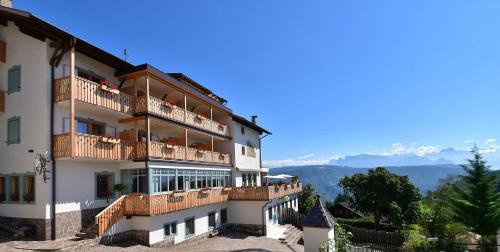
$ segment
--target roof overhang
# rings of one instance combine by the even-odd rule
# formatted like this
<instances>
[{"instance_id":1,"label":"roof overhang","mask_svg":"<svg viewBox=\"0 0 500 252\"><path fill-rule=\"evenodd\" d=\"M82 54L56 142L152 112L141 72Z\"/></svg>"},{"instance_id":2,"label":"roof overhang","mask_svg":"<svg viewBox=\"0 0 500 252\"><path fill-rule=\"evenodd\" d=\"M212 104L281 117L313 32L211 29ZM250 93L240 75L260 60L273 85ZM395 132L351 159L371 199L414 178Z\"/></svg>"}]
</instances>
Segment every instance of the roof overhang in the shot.
<instances>
[{"instance_id":1,"label":"roof overhang","mask_svg":"<svg viewBox=\"0 0 500 252\"><path fill-rule=\"evenodd\" d=\"M237 122L255 130L259 132L260 134L265 133L271 135L272 133L261 127L253 123L242 117L235 114L232 114L232 116L233 120Z\"/></svg>"}]
</instances>

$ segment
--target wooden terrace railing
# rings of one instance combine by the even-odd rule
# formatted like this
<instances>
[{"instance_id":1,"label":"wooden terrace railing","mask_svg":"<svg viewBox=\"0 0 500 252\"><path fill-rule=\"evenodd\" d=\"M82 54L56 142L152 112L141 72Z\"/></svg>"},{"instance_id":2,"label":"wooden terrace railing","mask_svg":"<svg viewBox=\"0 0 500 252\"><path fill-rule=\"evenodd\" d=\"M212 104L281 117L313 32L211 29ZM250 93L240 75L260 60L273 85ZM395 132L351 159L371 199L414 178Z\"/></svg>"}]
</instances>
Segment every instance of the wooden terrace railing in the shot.
<instances>
[{"instance_id":1,"label":"wooden terrace railing","mask_svg":"<svg viewBox=\"0 0 500 252\"><path fill-rule=\"evenodd\" d=\"M278 186L249 187L241 187L233 188L230 193L230 200L245 200L250 201L269 200L278 198L302 191L302 183L295 183L293 184L285 184Z\"/></svg>"},{"instance_id":2,"label":"wooden terrace railing","mask_svg":"<svg viewBox=\"0 0 500 252\"><path fill-rule=\"evenodd\" d=\"M193 148L175 145L170 145L154 141L150 141L151 146L150 150L149 157L162 159L175 160L180 160L198 162L206 163L223 164L231 165L231 155L229 154L204 150L200 150ZM144 158L146 155L146 142L137 142L137 158Z\"/></svg>"},{"instance_id":3,"label":"wooden terrace railing","mask_svg":"<svg viewBox=\"0 0 500 252\"><path fill-rule=\"evenodd\" d=\"M273 186L234 188L214 188L206 190L179 192L155 195L126 195L121 197L96 216L96 223L98 226L98 235L100 236L111 226L116 223L124 216L149 216L163 214L180 210L233 200L242 200L265 201L300 192L303 186L299 183L283 185L277 187Z\"/></svg>"},{"instance_id":4,"label":"wooden terrace railing","mask_svg":"<svg viewBox=\"0 0 500 252\"><path fill-rule=\"evenodd\" d=\"M99 136L83 134L76 134L75 157L84 158L118 160L132 160L135 156L136 141L134 142L123 140L119 140L115 142L111 142L103 141L103 138ZM63 134L58 134L53 136L54 150L54 154L55 158L71 157L71 148L72 148L70 135L68 132Z\"/></svg>"},{"instance_id":5,"label":"wooden terrace railing","mask_svg":"<svg viewBox=\"0 0 500 252\"><path fill-rule=\"evenodd\" d=\"M226 136L230 136L229 132L228 127L212 120L208 118L202 117L192 112L188 111L183 108L173 105L171 105L157 98L150 96L149 101L149 112L158 116L170 119L194 126L208 131ZM135 108L135 113L148 112L147 99L145 95L140 97L136 97Z\"/></svg>"},{"instance_id":6,"label":"wooden terrace railing","mask_svg":"<svg viewBox=\"0 0 500 252\"><path fill-rule=\"evenodd\" d=\"M75 77L76 81L75 99L84 102L123 113L131 114L133 110L134 97L118 90L114 90L113 92L107 91L101 88L101 84L90 81L80 77ZM54 95L55 102L58 102L70 99L70 76L55 79L55 97Z\"/></svg>"}]
</instances>

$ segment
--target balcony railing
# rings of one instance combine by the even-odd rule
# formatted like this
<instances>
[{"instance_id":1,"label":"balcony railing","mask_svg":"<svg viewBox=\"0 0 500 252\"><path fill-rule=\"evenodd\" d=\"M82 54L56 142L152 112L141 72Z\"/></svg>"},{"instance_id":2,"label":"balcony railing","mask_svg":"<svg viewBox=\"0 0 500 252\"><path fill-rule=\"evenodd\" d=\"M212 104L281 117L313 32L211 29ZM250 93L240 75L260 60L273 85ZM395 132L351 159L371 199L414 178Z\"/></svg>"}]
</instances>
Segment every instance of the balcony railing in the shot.
<instances>
[{"instance_id":1,"label":"balcony railing","mask_svg":"<svg viewBox=\"0 0 500 252\"><path fill-rule=\"evenodd\" d=\"M230 154L215 152L204 150L198 150L198 149L175 145L166 144L153 141L150 141L151 146L150 150L149 157L162 159L173 160L180 160L198 162L206 163L223 164L231 165L231 158ZM146 158L146 142L137 142L137 158Z\"/></svg>"},{"instance_id":2,"label":"balcony railing","mask_svg":"<svg viewBox=\"0 0 500 252\"><path fill-rule=\"evenodd\" d=\"M79 101L120 112L131 114L133 110L134 98L133 96L127 94L117 90L109 90L101 87L102 85L85 79L80 77L76 77L76 82L75 99ZM66 76L55 80L55 102L69 100L70 96L70 77Z\"/></svg>"},{"instance_id":3,"label":"balcony railing","mask_svg":"<svg viewBox=\"0 0 500 252\"><path fill-rule=\"evenodd\" d=\"M100 136L81 134L76 134L75 139L75 157L82 158L98 159L117 160L130 160L134 158L135 154L136 142L134 142L123 140L116 140L110 141ZM70 134L68 133L62 134L54 135L53 139L54 143L54 154L56 158L71 157L71 151L72 147Z\"/></svg>"},{"instance_id":4,"label":"balcony railing","mask_svg":"<svg viewBox=\"0 0 500 252\"><path fill-rule=\"evenodd\" d=\"M75 77L76 84L75 97L76 100L112 110L129 114L134 113L148 112L166 118L191 125L192 126L225 136L229 136L229 128L225 125L210 119L196 114L174 105L171 105L157 98L150 96L148 105L146 96L135 97L120 91L106 88L99 84L80 77ZM57 102L68 100L70 99L70 76L55 79L55 92L54 101Z\"/></svg>"},{"instance_id":5,"label":"balcony railing","mask_svg":"<svg viewBox=\"0 0 500 252\"><path fill-rule=\"evenodd\" d=\"M150 96L149 101L149 113L155 114L162 117L185 123L186 124L212 132L226 136L229 136L229 131L227 126L207 118L186 110L186 111L182 108L165 102L157 98ZM135 110L136 113L143 113L148 112L147 100L146 96L136 97Z\"/></svg>"},{"instance_id":6,"label":"balcony railing","mask_svg":"<svg viewBox=\"0 0 500 252\"><path fill-rule=\"evenodd\" d=\"M269 200L278 198L302 191L302 183L293 183L291 184L285 184L277 186L250 187L243 187L233 188L230 193L230 200L251 200L249 201L256 200Z\"/></svg>"},{"instance_id":7,"label":"balcony railing","mask_svg":"<svg viewBox=\"0 0 500 252\"><path fill-rule=\"evenodd\" d=\"M131 160L135 158L146 158L146 142L138 142L116 139L107 139L100 136L81 134L76 134L75 139L75 157L82 158L98 159L117 160ZM231 165L231 159L230 154L207 151L199 151L196 149L150 141L151 147L149 157L170 160L180 160L207 163ZM70 133L58 134L53 136L54 150L54 154L56 158L71 157L71 142Z\"/></svg>"},{"instance_id":8,"label":"balcony railing","mask_svg":"<svg viewBox=\"0 0 500 252\"><path fill-rule=\"evenodd\" d=\"M98 227L98 236L103 235L106 230L114 224L118 222L123 216L148 216L157 215L210 204L224 202L231 200L242 200L265 201L278 198L300 192L303 186L299 183L277 186L253 187L243 188L214 188L207 190L180 192L156 195L130 195L122 196L116 201L96 216L96 223Z\"/></svg>"}]
</instances>

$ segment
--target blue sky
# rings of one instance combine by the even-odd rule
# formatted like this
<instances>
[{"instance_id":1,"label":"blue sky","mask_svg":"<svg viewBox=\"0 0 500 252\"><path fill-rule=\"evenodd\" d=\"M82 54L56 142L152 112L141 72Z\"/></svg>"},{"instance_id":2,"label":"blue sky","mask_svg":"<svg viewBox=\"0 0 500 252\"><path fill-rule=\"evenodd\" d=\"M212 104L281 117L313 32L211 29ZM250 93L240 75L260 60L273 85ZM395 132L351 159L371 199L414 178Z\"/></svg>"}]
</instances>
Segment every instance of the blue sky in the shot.
<instances>
[{"instance_id":1,"label":"blue sky","mask_svg":"<svg viewBox=\"0 0 500 252\"><path fill-rule=\"evenodd\" d=\"M137 64L147 62L167 72L183 72L229 100L229 106L237 113L246 117L257 113L261 125L273 132L272 136L265 138L263 159L283 164L322 163L333 157L363 153L392 153L403 144L406 152L414 152L423 146L430 150L451 147L468 150L471 139L481 146L497 149L495 140L500 130L500 1L425 1L421 0L409 1L230 1L66 1L14 1L14 7L25 10L116 55L121 55L123 49L128 48L130 62Z\"/></svg>"}]
</instances>

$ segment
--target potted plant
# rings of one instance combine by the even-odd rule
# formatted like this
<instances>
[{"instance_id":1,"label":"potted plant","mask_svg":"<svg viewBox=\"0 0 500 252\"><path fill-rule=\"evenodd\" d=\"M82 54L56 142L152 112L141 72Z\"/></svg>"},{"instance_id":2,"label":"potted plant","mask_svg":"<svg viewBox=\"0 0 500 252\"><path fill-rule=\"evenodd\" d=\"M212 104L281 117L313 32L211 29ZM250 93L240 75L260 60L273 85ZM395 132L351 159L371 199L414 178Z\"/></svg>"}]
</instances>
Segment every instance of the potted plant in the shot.
<instances>
[{"instance_id":1,"label":"potted plant","mask_svg":"<svg viewBox=\"0 0 500 252\"><path fill-rule=\"evenodd\" d=\"M172 109L173 108L176 106L176 102L170 99L165 99L163 105L164 103L164 107L165 106Z\"/></svg>"},{"instance_id":2,"label":"potted plant","mask_svg":"<svg viewBox=\"0 0 500 252\"><path fill-rule=\"evenodd\" d=\"M102 142L116 144L120 143L120 139L117 138L111 135L104 135L100 137L100 141Z\"/></svg>"},{"instance_id":3,"label":"potted plant","mask_svg":"<svg viewBox=\"0 0 500 252\"><path fill-rule=\"evenodd\" d=\"M19 201L19 194L17 193L12 193L10 196L10 201Z\"/></svg>"},{"instance_id":4,"label":"potted plant","mask_svg":"<svg viewBox=\"0 0 500 252\"><path fill-rule=\"evenodd\" d=\"M206 188L202 188L200 191L201 194L208 194L210 192L211 188L205 187Z\"/></svg>"},{"instance_id":5,"label":"potted plant","mask_svg":"<svg viewBox=\"0 0 500 252\"><path fill-rule=\"evenodd\" d=\"M208 115L207 117L206 113L201 112L201 113L196 114L196 118L200 120L202 120L208 118Z\"/></svg>"},{"instance_id":6,"label":"potted plant","mask_svg":"<svg viewBox=\"0 0 500 252\"><path fill-rule=\"evenodd\" d=\"M175 190L177 191L173 191L173 196L176 197L184 196L188 193L184 190Z\"/></svg>"},{"instance_id":7,"label":"potted plant","mask_svg":"<svg viewBox=\"0 0 500 252\"><path fill-rule=\"evenodd\" d=\"M291 180L292 184L294 184L298 182L299 176L294 175Z\"/></svg>"},{"instance_id":8,"label":"potted plant","mask_svg":"<svg viewBox=\"0 0 500 252\"><path fill-rule=\"evenodd\" d=\"M232 187L230 186L226 186L222 188L223 193L224 192L231 191L232 189Z\"/></svg>"},{"instance_id":9,"label":"potted plant","mask_svg":"<svg viewBox=\"0 0 500 252\"><path fill-rule=\"evenodd\" d=\"M105 80L101 80L100 83L101 85L99 86L101 90L102 90L109 93L115 94L119 94L118 85L115 84L109 81Z\"/></svg>"},{"instance_id":10,"label":"potted plant","mask_svg":"<svg viewBox=\"0 0 500 252\"><path fill-rule=\"evenodd\" d=\"M120 195L121 196L122 191L126 188L125 187L123 184L115 184L113 187L114 192L115 190L115 195L117 199Z\"/></svg>"},{"instance_id":11,"label":"potted plant","mask_svg":"<svg viewBox=\"0 0 500 252\"><path fill-rule=\"evenodd\" d=\"M27 193L23 195L23 197L24 201L28 202L32 202L34 200L34 196L32 192L31 193Z\"/></svg>"},{"instance_id":12,"label":"potted plant","mask_svg":"<svg viewBox=\"0 0 500 252\"><path fill-rule=\"evenodd\" d=\"M176 142L174 140L168 139L162 142L164 143L166 148L170 149L174 148L174 146Z\"/></svg>"}]
</instances>

